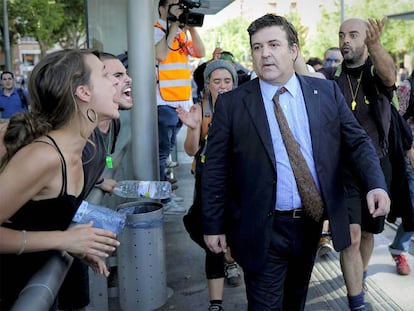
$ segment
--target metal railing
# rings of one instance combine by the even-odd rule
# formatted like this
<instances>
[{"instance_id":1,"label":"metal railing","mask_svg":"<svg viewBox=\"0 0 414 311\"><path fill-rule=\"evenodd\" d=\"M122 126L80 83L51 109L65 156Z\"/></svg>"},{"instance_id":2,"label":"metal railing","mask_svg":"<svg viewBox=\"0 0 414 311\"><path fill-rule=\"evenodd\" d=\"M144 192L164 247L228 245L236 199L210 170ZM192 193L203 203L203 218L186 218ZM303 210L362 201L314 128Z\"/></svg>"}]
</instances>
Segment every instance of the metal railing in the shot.
<instances>
[{"instance_id":1,"label":"metal railing","mask_svg":"<svg viewBox=\"0 0 414 311\"><path fill-rule=\"evenodd\" d=\"M57 255L52 256L49 260L29 281L20 293L19 297L16 301L11 310L12 311L25 311L29 310L34 311L40 311L49 310L53 304L60 287L72 263L73 259L68 253L64 252L61 256Z\"/></svg>"}]
</instances>

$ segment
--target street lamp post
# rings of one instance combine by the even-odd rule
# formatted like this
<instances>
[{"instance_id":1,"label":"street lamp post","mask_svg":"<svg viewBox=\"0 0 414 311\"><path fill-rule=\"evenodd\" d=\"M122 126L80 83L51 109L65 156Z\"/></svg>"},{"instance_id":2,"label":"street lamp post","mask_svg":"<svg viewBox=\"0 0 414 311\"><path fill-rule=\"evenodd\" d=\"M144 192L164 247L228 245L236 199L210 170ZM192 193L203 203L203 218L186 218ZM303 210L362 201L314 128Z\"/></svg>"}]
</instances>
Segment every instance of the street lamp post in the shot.
<instances>
[{"instance_id":1,"label":"street lamp post","mask_svg":"<svg viewBox=\"0 0 414 311\"><path fill-rule=\"evenodd\" d=\"M11 71L11 66L10 47L9 33L8 24L7 3L7 0L3 0L3 25L4 43L5 61L5 67L7 71Z\"/></svg>"}]
</instances>

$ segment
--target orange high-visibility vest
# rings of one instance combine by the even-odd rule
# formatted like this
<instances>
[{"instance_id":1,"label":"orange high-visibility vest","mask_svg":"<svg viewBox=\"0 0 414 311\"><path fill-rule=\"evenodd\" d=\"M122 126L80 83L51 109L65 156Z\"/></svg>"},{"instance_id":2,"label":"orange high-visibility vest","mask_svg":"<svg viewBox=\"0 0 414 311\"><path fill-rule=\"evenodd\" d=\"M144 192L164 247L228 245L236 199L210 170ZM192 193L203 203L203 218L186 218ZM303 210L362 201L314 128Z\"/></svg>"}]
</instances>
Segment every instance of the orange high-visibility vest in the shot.
<instances>
[{"instance_id":1,"label":"orange high-visibility vest","mask_svg":"<svg viewBox=\"0 0 414 311\"><path fill-rule=\"evenodd\" d=\"M191 95L191 72L187 57L186 36L184 32L180 32L178 36L175 37L165 60L158 63L157 67L158 69L158 84L161 97L166 101L180 101L189 100ZM166 30L158 23L154 24L154 26L164 31Z\"/></svg>"}]
</instances>

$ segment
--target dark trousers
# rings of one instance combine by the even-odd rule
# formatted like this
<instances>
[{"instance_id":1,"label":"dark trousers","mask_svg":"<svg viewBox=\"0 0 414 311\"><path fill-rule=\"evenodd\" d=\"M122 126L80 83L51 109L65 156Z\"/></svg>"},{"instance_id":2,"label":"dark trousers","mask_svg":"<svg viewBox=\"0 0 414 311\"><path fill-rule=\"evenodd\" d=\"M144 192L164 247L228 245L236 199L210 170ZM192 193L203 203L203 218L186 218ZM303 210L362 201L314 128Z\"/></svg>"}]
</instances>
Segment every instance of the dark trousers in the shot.
<instances>
[{"instance_id":1,"label":"dark trousers","mask_svg":"<svg viewBox=\"0 0 414 311\"><path fill-rule=\"evenodd\" d=\"M302 218L292 218L292 216L276 214L274 220L270 247L268 251L268 257L266 262L262 269L254 272L244 271L245 280L249 311L293 311L304 310L308 288L318 243L321 231L321 224L302 216Z\"/></svg>"},{"instance_id":2,"label":"dark trousers","mask_svg":"<svg viewBox=\"0 0 414 311\"><path fill-rule=\"evenodd\" d=\"M182 124L178 118L175 108L168 106L158 106L158 129L159 151L160 178L161 181L165 181L167 178L165 171L166 170L167 160L169 155L174 148L176 143L176 136L182 125Z\"/></svg>"},{"instance_id":3,"label":"dark trousers","mask_svg":"<svg viewBox=\"0 0 414 311\"><path fill-rule=\"evenodd\" d=\"M224 253L217 254L210 251L206 245L204 241L204 237L202 229L202 219L201 196L201 174L196 173L195 177L194 200L193 204L190 208L188 212L183 218L184 225L192 240L197 243L200 247L204 249L206 253L205 262L205 271L207 279L225 278L224 265Z\"/></svg>"},{"instance_id":4,"label":"dark trousers","mask_svg":"<svg viewBox=\"0 0 414 311\"><path fill-rule=\"evenodd\" d=\"M82 262L82 261L75 257L71 266L60 288L58 295L58 302L59 310L74 310L83 308L89 305L90 301L89 292L89 282L88 265Z\"/></svg>"}]
</instances>

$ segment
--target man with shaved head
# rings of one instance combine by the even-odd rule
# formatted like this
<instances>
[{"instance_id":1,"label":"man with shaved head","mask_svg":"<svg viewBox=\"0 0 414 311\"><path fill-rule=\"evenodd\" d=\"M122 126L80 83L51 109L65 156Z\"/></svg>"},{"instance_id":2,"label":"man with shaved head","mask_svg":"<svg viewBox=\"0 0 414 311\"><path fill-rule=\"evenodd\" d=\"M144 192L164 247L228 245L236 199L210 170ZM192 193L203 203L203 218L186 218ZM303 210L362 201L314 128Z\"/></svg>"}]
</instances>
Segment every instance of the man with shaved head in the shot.
<instances>
[{"instance_id":1,"label":"man with shaved head","mask_svg":"<svg viewBox=\"0 0 414 311\"><path fill-rule=\"evenodd\" d=\"M339 30L339 47L344 59L339 70L334 68L325 68L320 71L329 79L336 80L350 108L361 125L370 136L379 159L390 190L391 168L389 157L389 145L388 136L390 128L392 91L395 83L395 66L393 60L381 44L380 37L386 20L371 19L367 22L361 19L353 18L343 22ZM362 185L352 167L346 163L344 176L345 192L345 200L349 215L352 244L340 253L341 266L348 293L349 306L351 310L368 310L364 300L363 286L374 245L374 235L383 231L385 217L374 217L369 213L365 203L366 190Z\"/></svg>"}]
</instances>

